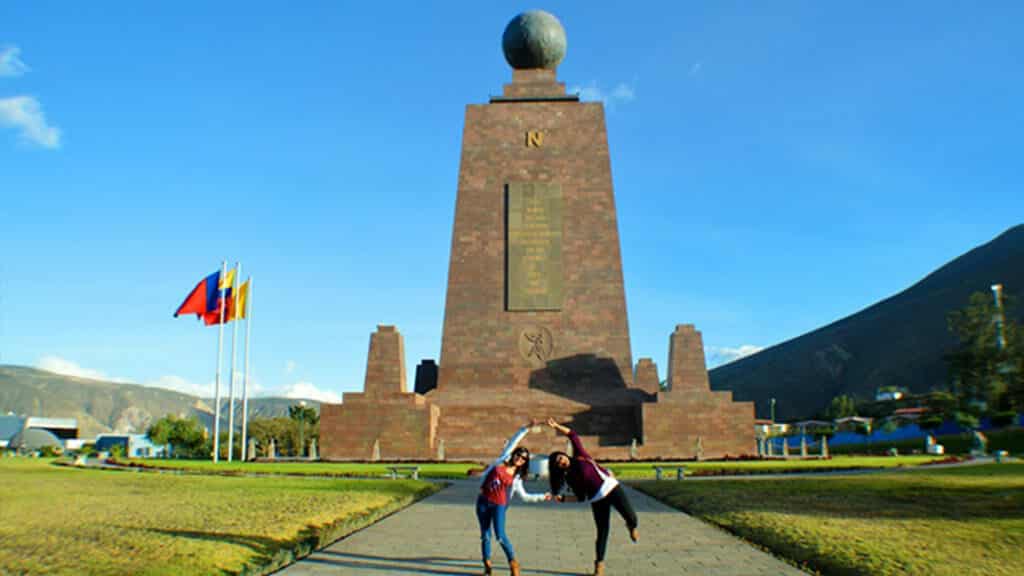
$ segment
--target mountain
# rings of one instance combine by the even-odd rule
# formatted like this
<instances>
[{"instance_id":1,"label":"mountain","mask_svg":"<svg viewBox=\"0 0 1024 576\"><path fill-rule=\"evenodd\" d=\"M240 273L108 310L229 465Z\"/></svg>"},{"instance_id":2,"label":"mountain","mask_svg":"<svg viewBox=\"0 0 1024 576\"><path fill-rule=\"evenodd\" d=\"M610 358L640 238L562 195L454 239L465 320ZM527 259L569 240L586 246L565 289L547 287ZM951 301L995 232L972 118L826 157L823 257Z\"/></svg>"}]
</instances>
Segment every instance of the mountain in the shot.
<instances>
[{"instance_id":1,"label":"mountain","mask_svg":"<svg viewBox=\"0 0 1024 576\"><path fill-rule=\"evenodd\" d=\"M979 291L991 294L991 284L1002 283L1006 294L1024 304L1024 225L1017 225L985 244L973 249L936 270L906 290L831 324L710 371L711 387L716 390L731 390L735 400L754 401L758 418L769 418L771 397L776 399L776 420L790 420L810 418L824 409L835 395L845 394L861 399L873 399L876 388L891 385L905 387L915 394L946 386L948 376L942 355L956 346L956 340L947 328L947 313L966 306L971 293ZM1017 322L1024 322L1024 305L1015 311Z\"/></svg>"},{"instance_id":2,"label":"mountain","mask_svg":"<svg viewBox=\"0 0 1024 576\"><path fill-rule=\"evenodd\" d=\"M166 389L68 376L22 366L0 365L0 414L11 412L22 415L78 419L80 437L91 437L103 432L144 432L151 422L168 414L179 416L197 416L209 429L213 422L213 401ZM287 416L289 406L299 403L298 399L262 397L249 399L250 417L272 417ZM226 429L228 408L228 401L221 399L222 426ZM236 400L236 424L240 423L240 402ZM307 404L319 411L319 402L304 400Z\"/></svg>"}]
</instances>

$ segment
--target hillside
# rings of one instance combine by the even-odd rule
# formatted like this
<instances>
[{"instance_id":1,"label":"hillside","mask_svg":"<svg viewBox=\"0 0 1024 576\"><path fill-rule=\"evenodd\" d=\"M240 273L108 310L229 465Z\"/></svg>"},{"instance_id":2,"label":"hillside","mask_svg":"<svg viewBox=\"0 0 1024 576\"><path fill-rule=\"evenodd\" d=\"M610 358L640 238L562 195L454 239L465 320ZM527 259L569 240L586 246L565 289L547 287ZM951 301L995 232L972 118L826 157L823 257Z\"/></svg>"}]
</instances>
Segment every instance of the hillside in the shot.
<instances>
[{"instance_id":1,"label":"hillside","mask_svg":"<svg viewBox=\"0 0 1024 576\"><path fill-rule=\"evenodd\" d=\"M153 420L168 414L183 416L197 416L208 428L213 424L213 401L166 389L88 379L62 375L22 366L0 365L0 413L10 412L32 416L77 418L81 437L91 437L102 432L143 432ZM287 416L288 407L297 403L297 399L267 397L263 398L249 398L250 416L272 417ZM227 401L222 401L222 424L227 425ZM306 403L319 410L319 403L307 399ZM236 406L236 423L240 421L240 406Z\"/></svg>"},{"instance_id":2,"label":"hillside","mask_svg":"<svg viewBox=\"0 0 1024 576\"><path fill-rule=\"evenodd\" d=\"M710 371L711 387L717 390L731 390L736 400L755 401L758 418L768 418L770 397L776 398L776 420L807 419L826 407L832 397L844 393L862 399L873 398L877 387L891 385L907 387L913 392L925 392L945 385L947 374L942 355L957 344L945 325L948 312L965 306L971 293L977 291L989 293L991 284L1003 283L1005 293L1024 303L1024 225L1017 225L993 240L966 253L938 269L904 291L824 327ZM1024 305L1015 310L1018 322L1024 320Z\"/></svg>"}]
</instances>

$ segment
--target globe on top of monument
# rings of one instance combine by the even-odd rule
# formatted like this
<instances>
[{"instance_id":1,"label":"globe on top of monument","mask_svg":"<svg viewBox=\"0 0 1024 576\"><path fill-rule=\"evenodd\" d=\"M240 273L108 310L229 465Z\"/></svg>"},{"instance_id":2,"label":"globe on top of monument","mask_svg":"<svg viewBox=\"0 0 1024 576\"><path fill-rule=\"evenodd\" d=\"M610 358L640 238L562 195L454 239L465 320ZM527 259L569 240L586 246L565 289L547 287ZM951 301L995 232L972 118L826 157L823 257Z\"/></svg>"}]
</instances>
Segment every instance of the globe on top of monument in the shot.
<instances>
[{"instance_id":1,"label":"globe on top of monument","mask_svg":"<svg viewBox=\"0 0 1024 576\"><path fill-rule=\"evenodd\" d=\"M519 14L510 21L503 34L502 45L506 60L514 69L534 69L538 68L555 69L565 56L567 44L564 28L555 16L547 12L539 10L533 10Z\"/></svg>"}]
</instances>

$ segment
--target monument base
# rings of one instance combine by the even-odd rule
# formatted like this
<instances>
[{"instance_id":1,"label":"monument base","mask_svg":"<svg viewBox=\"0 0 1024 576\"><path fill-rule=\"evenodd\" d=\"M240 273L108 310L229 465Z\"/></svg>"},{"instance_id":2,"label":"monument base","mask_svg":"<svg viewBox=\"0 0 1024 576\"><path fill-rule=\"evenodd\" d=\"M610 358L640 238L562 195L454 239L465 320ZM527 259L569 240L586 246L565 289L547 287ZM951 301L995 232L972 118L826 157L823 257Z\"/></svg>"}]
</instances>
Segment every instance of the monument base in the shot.
<instances>
[{"instance_id":1,"label":"monument base","mask_svg":"<svg viewBox=\"0 0 1024 576\"><path fill-rule=\"evenodd\" d=\"M358 393L345 393L342 404L325 404L321 406L320 455L323 460L431 460L435 458L435 433L440 416L440 409L426 400L423 396L412 393L402 393L372 397Z\"/></svg>"}]
</instances>

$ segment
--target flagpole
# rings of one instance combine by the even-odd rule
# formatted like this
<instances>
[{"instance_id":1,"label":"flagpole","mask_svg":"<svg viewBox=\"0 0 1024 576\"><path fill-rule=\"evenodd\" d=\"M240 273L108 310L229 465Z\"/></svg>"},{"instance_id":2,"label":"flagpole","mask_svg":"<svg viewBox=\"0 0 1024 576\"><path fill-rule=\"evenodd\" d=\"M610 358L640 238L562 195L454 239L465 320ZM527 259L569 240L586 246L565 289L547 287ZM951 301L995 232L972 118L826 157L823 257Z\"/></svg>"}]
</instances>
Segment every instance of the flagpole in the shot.
<instances>
[{"instance_id":1,"label":"flagpole","mask_svg":"<svg viewBox=\"0 0 1024 576\"><path fill-rule=\"evenodd\" d=\"M229 418L228 454L227 458L228 462L233 462L234 417L234 387L236 363L236 347L238 315L237 307L238 301L238 281L242 271L241 263L236 262L236 266L235 273L232 284L233 317L233 325L231 349L231 377L229 383Z\"/></svg>"},{"instance_id":2,"label":"flagpole","mask_svg":"<svg viewBox=\"0 0 1024 576\"><path fill-rule=\"evenodd\" d=\"M219 313L220 317L218 343L217 372L215 379L215 393L214 426L213 451L212 459L215 464L219 461L220 401L220 378L222 366L223 330L224 308L224 295L221 287L222 281L226 273L226 260L222 260L222 266L221 273L218 279Z\"/></svg>"},{"instance_id":3,"label":"flagpole","mask_svg":"<svg viewBox=\"0 0 1024 576\"><path fill-rule=\"evenodd\" d=\"M245 304L246 310L244 310L246 323L244 372L242 395L242 461L248 460L247 443L247 402L248 398L247 393L247 387L249 376L249 349L252 309L251 303L253 294L253 280L251 276L248 281L248 287Z\"/></svg>"}]
</instances>

